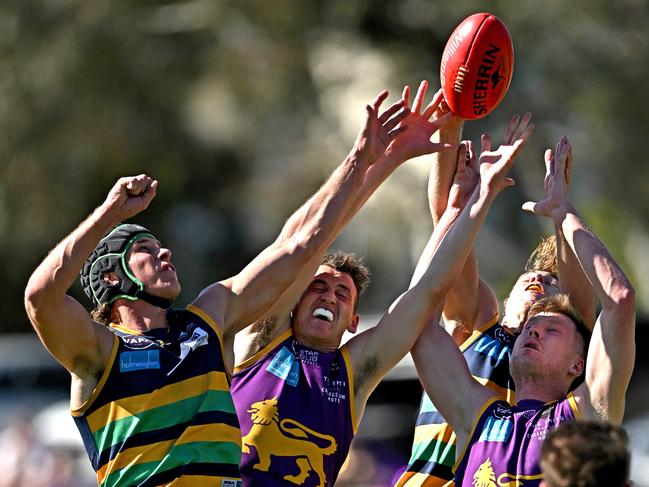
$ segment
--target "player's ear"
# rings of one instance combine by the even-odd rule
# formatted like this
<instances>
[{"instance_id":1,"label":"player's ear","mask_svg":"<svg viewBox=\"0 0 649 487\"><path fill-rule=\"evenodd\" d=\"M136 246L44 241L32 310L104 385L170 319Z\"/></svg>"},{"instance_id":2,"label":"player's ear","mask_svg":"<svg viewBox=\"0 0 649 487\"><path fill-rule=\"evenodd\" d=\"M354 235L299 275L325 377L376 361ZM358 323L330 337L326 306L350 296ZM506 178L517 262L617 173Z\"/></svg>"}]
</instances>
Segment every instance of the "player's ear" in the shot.
<instances>
[{"instance_id":1,"label":"player's ear","mask_svg":"<svg viewBox=\"0 0 649 487\"><path fill-rule=\"evenodd\" d=\"M578 377L582 375L584 372L585 362L583 358L579 357L575 362L572 367L570 371L573 376L574 374L574 377Z\"/></svg>"},{"instance_id":2,"label":"player's ear","mask_svg":"<svg viewBox=\"0 0 649 487\"><path fill-rule=\"evenodd\" d=\"M355 312L350 323L347 327L347 331L351 333L355 333L357 330L360 319L360 315L356 313Z\"/></svg>"},{"instance_id":3,"label":"player's ear","mask_svg":"<svg viewBox=\"0 0 649 487\"><path fill-rule=\"evenodd\" d=\"M114 271L110 271L104 273L101 278L107 285L111 286L115 286L119 284L119 279Z\"/></svg>"}]
</instances>

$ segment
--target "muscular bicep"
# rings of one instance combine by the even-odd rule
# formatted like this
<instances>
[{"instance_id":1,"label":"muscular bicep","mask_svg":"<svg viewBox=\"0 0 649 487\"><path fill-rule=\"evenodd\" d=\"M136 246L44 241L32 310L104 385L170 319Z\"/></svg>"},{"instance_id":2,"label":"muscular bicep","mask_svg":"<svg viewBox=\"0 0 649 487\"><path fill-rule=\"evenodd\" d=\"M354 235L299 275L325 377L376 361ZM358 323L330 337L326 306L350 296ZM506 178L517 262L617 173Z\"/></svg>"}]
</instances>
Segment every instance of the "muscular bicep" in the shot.
<instances>
[{"instance_id":1,"label":"muscular bicep","mask_svg":"<svg viewBox=\"0 0 649 487\"><path fill-rule=\"evenodd\" d=\"M440 413L458 434L467 434L480 407L490 398L496 396L494 392L478 383L472 376L463 355L449 334L436 322L430 321L426 326L411 352L419 378L426 393Z\"/></svg>"},{"instance_id":2,"label":"muscular bicep","mask_svg":"<svg viewBox=\"0 0 649 487\"><path fill-rule=\"evenodd\" d=\"M26 309L31 322L36 332L47 350L69 371L82 379L88 377L95 376L103 371L109 358L113 344L114 336L106 326L93 321L84 307L72 297L65 295L62 300L49 303L41 301L26 299Z\"/></svg>"},{"instance_id":3,"label":"muscular bicep","mask_svg":"<svg viewBox=\"0 0 649 487\"><path fill-rule=\"evenodd\" d=\"M346 345L349 351L354 369L356 395L362 406L369 395L383 378L411 349L424 326L431 319L439 320L441 310L442 300L440 296L431 296L427 293L423 293L421 287L415 287L398 297L374 327L355 336Z\"/></svg>"},{"instance_id":4,"label":"muscular bicep","mask_svg":"<svg viewBox=\"0 0 649 487\"><path fill-rule=\"evenodd\" d=\"M586 275L573 250L567 242L560 226L555 226L556 241L557 249L557 261L559 273L559 283L562 292L569 295L571 303L578 312L588 327L592 330L594 326L596 318L597 296L591 283Z\"/></svg>"},{"instance_id":5,"label":"muscular bicep","mask_svg":"<svg viewBox=\"0 0 649 487\"><path fill-rule=\"evenodd\" d=\"M576 399L583 405L585 416L594 416L596 419L621 423L624 415L626 393L634 367L635 357L635 315L632 311L609 314L604 309L596 321L591 339L586 362L585 382L575 392Z\"/></svg>"},{"instance_id":6,"label":"muscular bicep","mask_svg":"<svg viewBox=\"0 0 649 487\"><path fill-rule=\"evenodd\" d=\"M237 275L225 280L212 284L203 290L193 303L209 314L225 334L234 334L266 315L289 287L294 283L300 269L305 263L296 253L306 252L304 249L273 244L262 252Z\"/></svg>"}]
</instances>

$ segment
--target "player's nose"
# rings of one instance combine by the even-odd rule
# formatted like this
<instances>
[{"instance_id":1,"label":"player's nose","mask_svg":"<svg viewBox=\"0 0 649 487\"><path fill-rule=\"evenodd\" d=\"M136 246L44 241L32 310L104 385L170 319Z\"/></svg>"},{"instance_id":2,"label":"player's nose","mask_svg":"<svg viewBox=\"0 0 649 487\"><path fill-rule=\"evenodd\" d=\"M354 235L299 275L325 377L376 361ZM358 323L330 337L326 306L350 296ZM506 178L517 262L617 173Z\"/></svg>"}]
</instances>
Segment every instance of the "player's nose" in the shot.
<instances>
[{"instance_id":1,"label":"player's nose","mask_svg":"<svg viewBox=\"0 0 649 487\"><path fill-rule=\"evenodd\" d=\"M530 276L530 282L541 283L543 283L544 279L543 280L543 275L535 273Z\"/></svg>"},{"instance_id":2,"label":"player's nose","mask_svg":"<svg viewBox=\"0 0 649 487\"><path fill-rule=\"evenodd\" d=\"M160 260L168 262L171 260L171 256L172 254L169 248L160 247L159 256Z\"/></svg>"}]
</instances>

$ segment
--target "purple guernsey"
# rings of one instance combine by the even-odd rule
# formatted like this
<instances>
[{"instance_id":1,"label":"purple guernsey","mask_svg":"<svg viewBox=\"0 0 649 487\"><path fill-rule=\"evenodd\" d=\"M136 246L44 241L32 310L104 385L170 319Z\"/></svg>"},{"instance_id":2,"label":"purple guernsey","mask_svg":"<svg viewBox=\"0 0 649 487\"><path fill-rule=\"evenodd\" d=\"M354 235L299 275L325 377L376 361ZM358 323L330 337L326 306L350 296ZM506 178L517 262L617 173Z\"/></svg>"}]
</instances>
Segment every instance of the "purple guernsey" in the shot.
<instances>
[{"instance_id":1,"label":"purple guernsey","mask_svg":"<svg viewBox=\"0 0 649 487\"><path fill-rule=\"evenodd\" d=\"M491 400L486 403L472 431L468 445L455 466L455 486L486 487L505 486L537 487L542 477L539 463L542 443L549 432L557 428L560 424L577 420L578 410L572 392L562 400L549 403L533 400L523 400L513 406L502 400Z\"/></svg>"},{"instance_id":2,"label":"purple guernsey","mask_svg":"<svg viewBox=\"0 0 649 487\"><path fill-rule=\"evenodd\" d=\"M236 367L232 382L232 393L241 426L243 448L241 475L245 485L258 485L266 487L297 485L306 487L332 485L347 456L350 444L355 432L355 420L352 406L353 396L352 371L348 353L345 347L333 352L323 352L299 345L289 330L278 337L253 357Z\"/></svg>"}]
</instances>

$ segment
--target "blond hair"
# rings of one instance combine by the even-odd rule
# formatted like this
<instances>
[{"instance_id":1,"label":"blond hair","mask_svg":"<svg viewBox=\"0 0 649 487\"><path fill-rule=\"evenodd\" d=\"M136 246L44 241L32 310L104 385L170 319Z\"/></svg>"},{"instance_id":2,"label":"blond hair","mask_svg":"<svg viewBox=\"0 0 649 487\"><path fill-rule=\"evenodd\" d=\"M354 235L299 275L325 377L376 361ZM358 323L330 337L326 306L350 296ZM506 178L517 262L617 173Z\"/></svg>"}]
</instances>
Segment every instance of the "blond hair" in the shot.
<instances>
[{"instance_id":1,"label":"blond hair","mask_svg":"<svg viewBox=\"0 0 649 487\"><path fill-rule=\"evenodd\" d=\"M548 272L558 277L557 249L556 238L553 234L552 236L542 238L537 247L533 250L528 259L525 266L525 272L540 271Z\"/></svg>"}]
</instances>

